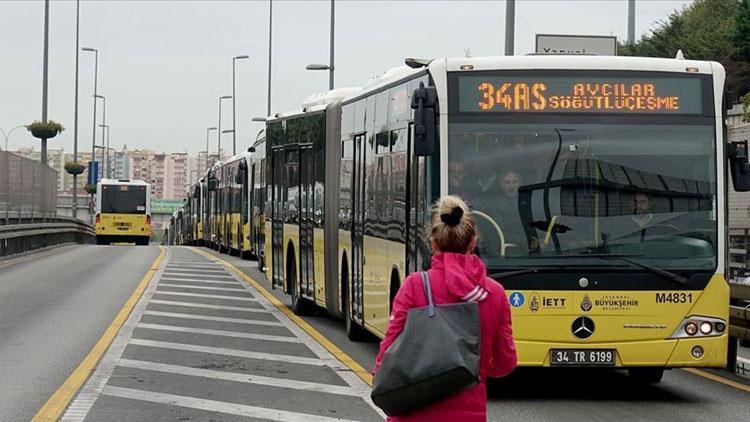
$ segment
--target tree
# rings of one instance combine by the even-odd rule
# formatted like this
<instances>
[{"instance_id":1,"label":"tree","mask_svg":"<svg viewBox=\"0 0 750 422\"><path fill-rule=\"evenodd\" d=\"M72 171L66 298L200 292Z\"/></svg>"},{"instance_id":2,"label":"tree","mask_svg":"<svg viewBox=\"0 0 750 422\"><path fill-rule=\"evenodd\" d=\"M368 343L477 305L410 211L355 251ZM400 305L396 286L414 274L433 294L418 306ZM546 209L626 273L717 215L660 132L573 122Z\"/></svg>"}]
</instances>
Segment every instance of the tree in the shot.
<instances>
[{"instance_id":1,"label":"tree","mask_svg":"<svg viewBox=\"0 0 750 422\"><path fill-rule=\"evenodd\" d=\"M750 62L750 0L741 0L736 16L734 30L732 36L732 55L735 60L741 61Z\"/></svg>"},{"instance_id":2,"label":"tree","mask_svg":"<svg viewBox=\"0 0 750 422\"><path fill-rule=\"evenodd\" d=\"M656 23L655 29L635 43L623 45L620 52L624 55L632 55L652 57L675 57L678 50L682 50L685 57L691 59L720 61L732 52L732 38L734 34L735 22L740 3L736 0L698 0L679 11L673 12L667 19Z\"/></svg>"},{"instance_id":3,"label":"tree","mask_svg":"<svg viewBox=\"0 0 750 422\"><path fill-rule=\"evenodd\" d=\"M749 0L697 0L691 5L673 13L664 20L658 22L652 31L635 43L621 46L620 53L624 55L654 57L675 57L677 51L682 50L684 57L688 59L718 61L726 68L726 87L740 97L750 92L750 16Z\"/></svg>"}]
</instances>

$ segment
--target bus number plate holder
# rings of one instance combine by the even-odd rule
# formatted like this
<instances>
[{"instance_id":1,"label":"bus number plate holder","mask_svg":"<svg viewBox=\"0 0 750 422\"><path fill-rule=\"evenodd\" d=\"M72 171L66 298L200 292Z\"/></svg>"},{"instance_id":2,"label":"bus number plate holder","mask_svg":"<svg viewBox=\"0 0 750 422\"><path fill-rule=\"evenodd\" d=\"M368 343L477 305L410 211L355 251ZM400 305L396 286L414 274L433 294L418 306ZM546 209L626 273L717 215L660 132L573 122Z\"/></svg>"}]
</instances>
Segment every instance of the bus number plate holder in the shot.
<instances>
[{"instance_id":1,"label":"bus number plate holder","mask_svg":"<svg viewBox=\"0 0 750 422\"><path fill-rule=\"evenodd\" d=\"M616 349L550 349L550 366L615 366Z\"/></svg>"}]
</instances>

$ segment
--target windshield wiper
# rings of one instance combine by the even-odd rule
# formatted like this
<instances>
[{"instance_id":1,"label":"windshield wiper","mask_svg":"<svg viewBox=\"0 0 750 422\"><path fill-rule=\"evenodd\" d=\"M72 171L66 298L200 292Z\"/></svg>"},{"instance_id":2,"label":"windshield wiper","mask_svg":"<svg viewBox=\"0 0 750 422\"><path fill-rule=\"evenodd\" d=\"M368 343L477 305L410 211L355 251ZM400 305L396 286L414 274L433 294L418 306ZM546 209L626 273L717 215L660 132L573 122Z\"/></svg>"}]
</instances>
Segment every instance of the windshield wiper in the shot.
<instances>
[{"instance_id":1,"label":"windshield wiper","mask_svg":"<svg viewBox=\"0 0 750 422\"><path fill-rule=\"evenodd\" d=\"M677 274L669 271L665 270L646 264L625 257L619 256L613 256L612 258L621 260L649 271L653 273L674 281L684 285L688 284L688 279ZM602 258L607 259L604 255Z\"/></svg>"},{"instance_id":2,"label":"windshield wiper","mask_svg":"<svg viewBox=\"0 0 750 422\"><path fill-rule=\"evenodd\" d=\"M560 266L555 266L551 267L529 268L524 269L509 271L493 273L488 274L488 277L495 278L505 279L520 275L528 274L533 273L537 273L541 271L552 270L561 270L567 268Z\"/></svg>"},{"instance_id":3,"label":"windshield wiper","mask_svg":"<svg viewBox=\"0 0 750 422\"><path fill-rule=\"evenodd\" d=\"M672 272L649 265L629 258L633 257L641 255L611 254L603 254L591 253L593 254L567 255L569 257L591 257L609 260L619 260L646 270L663 277L684 285L688 284L688 279Z\"/></svg>"}]
</instances>

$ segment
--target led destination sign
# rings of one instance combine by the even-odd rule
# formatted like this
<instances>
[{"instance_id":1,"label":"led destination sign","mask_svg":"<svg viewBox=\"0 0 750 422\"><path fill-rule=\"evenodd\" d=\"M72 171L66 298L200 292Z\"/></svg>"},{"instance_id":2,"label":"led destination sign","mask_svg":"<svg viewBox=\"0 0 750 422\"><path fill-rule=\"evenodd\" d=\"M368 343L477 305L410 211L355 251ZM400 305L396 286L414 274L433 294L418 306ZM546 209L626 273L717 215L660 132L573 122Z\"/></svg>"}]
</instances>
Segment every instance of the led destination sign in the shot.
<instances>
[{"instance_id":1,"label":"led destination sign","mask_svg":"<svg viewBox=\"0 0 750 422\"><path fill-rule=\"evenodd\" d=\"M697 78L602 78L543 77L462 76L458 77L459 112L514 112L575 113L698 114L702 114L701 80Z\"/></svg>"}]
</instances>

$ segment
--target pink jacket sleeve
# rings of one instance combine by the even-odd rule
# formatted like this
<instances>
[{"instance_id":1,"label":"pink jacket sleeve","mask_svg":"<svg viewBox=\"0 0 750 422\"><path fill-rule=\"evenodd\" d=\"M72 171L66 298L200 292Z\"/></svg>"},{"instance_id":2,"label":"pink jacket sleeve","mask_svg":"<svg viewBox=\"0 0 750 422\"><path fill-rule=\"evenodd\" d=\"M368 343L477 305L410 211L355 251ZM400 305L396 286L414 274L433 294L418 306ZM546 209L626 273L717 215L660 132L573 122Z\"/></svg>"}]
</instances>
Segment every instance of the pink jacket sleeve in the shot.
<instances>
[{"instance_id":1,"label":"pink jacket sleeve","mask_svg":"<svg viewBox=\"0 0 750 422\"><path fill-rule=\"evenodd\" d=\"M397 293L393 303L393 308L387 328L385 336L381 342L372 373L374 374L378 371L385 353L391 345L403 331L409 309L414 308L411 285L414 284L409 282L409 278L407 278L402 286Z\"/></svg>"},{"instance_id":2,"label":"pink jacket sleeve","mask_svg":"<svg viewBox=\"0 0 750 422\"><path fill-rule=\"evenodd\" d=\"M490 369L487 376L494 377L501 377L510 373L517 365L517 356L512 331L510 306L503 289L501 287L500 310L501 320L496 334L493 341L491 362Z\"/></svg>"}]
</instances>

